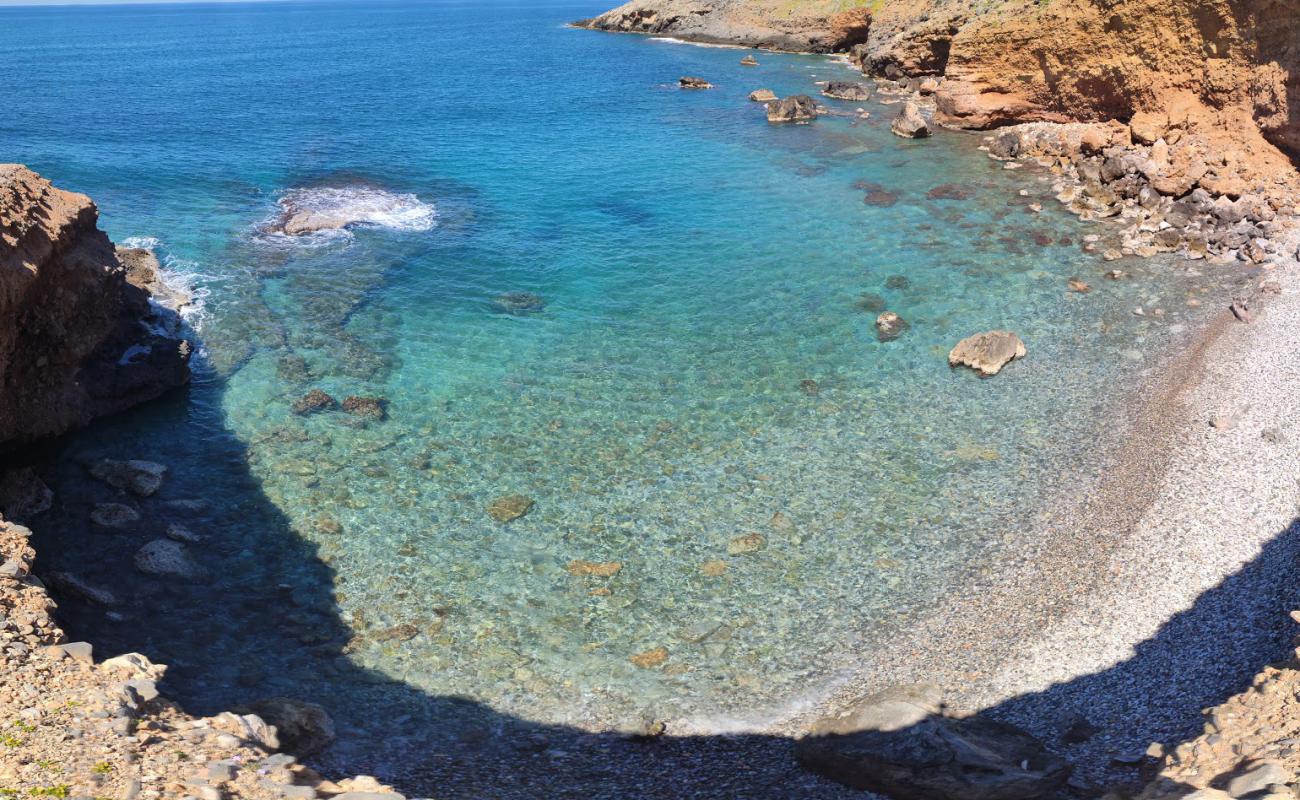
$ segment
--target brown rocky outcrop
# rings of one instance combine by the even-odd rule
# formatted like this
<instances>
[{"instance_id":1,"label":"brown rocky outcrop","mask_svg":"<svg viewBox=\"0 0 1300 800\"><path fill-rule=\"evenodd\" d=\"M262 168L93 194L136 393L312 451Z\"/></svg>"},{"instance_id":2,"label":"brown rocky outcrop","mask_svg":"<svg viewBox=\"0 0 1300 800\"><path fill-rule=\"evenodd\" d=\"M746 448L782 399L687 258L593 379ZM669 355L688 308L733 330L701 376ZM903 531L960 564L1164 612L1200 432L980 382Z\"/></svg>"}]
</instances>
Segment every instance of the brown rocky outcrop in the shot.
<instances>
[{"instance_id":1,"label":"brown rocky outcrop","mask_svg":"<svg viewBox=\"0 0 1300 800\"><path fill-rule=\"evenodd\" d=\"M871 12L866 6L845 8L846 4L832 0L808 0L794 4L784 0L634 0L595 18L576 22L577 26L600 30L648 34L709 43L731 43L777 50L812 52L846 52L855 45L866 41L871 22Z\"/></svg>"},{"instance_id":2,"label":"brown rocky outcrop","mask_svg":"<svg viewBox=\"0 0 1300 800\"><path fill-rule=\"evenodd\" d=\"M154 397L188 381L189 344L174 335L174 318L150 303L147 287L157 276L147 274L149 265L133 254L130 273L107 236L97 228L98 211L88 197L54 188L51 183L22 165L0 165L0 441L25 440L57 434Z\"/></svg>"}]
</instances>

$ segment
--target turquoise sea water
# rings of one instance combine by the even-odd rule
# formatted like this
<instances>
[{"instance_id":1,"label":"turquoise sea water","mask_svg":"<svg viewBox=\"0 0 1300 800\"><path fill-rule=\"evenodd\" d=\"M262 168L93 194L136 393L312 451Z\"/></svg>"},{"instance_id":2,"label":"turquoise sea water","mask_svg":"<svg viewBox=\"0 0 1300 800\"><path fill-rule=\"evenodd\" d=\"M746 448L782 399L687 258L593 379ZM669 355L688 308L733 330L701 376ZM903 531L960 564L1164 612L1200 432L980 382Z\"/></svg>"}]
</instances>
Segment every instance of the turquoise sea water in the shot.
<instances>
[{"instance_id":1,"label":"turquoise sea water","mask_svg":"<svg viewBox=\"0 0 1300 800\"><path fill-rule=\"evenodd\" d=\"M1160 342L1196 320L1186 301L1213 286L1208 266L1124 261L1132 280L1103 281L1108 264L1079 247L1089 228L1057 208L1042 170L1007 171L978 151L979 137L945 132L915 143L889 134L890 104L825 102L839 112L808 125L771 126L748 92L816 93L816 80L853 78L847 65L824 57L760 54L759 68L739 66L740 51L572 30L563 23L601 11L599 4L374 2L0 10L0 63L8 74L0 153L96 199L111 237L148 241L203 300L190 319L204 345L191 389L73 437L40 458L61 499L39 530L47 567L70 568L124 596L112 614L67 598L64 611L108 649L140 649L171 665L172 692L201 711L272 693L317 698L335 714L354 759L428 734L408 694L463 698L512 718L598 730L666 718L695 731L771 720L870 653L871 641L961 586L963 570L1010 557L1049 481L1080 468L1113 399L1160 361ZM152 458L172 468L161 498L141 504L146 519L125 533L84 532L87 511L109 491L84 482L76 455ZM373 224L297 241L261 231L288 191L309 203L389 203ZM209 576L197 583L140 577L130 568L133 550L176 522L204 537L189 548ZM968 334L997 327L1018 331L1030 354L990 381L946 366L947 349ZM370 421L338 411L296 417L290 403L312 388L387 399L388 420ZM503 526L485 513L494 498L516 493L536 502L529 515ZM514 290L540 295L545 309L524 315L501 313L492 300ZM898 341L877 342L873 320L886 307L911 323ZM613 578L569 574L572 560L621 563ZM688 73L714 81L714 91L681 92L675 79ZM367 735L384 703L408 706L387 714L384 744ZM892 206L863 202L872 183L898 195ZM971 191L964 201L926 197L944 183ZM668 659L644 669L628 657L663 647ZM731 554L732 539L757 533L762 549ZM206 500L201 513L165 506L166 499ZM1094 285L1086 296L1065 291L1070 275Z\"/></svg>"}]
</instances>

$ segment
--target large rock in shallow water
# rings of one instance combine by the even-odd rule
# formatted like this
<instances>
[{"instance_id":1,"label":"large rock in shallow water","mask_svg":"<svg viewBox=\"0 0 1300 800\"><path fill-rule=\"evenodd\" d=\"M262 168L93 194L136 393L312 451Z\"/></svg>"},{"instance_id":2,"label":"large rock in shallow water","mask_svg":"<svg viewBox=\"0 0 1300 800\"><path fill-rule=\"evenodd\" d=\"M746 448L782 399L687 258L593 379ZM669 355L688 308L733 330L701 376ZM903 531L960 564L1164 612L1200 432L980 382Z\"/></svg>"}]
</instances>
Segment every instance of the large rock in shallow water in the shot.
<instances>
[{"instance_id":1,"label":"large rock in shallow water","mask_svg":"<svg viewBox=\"0 0 1300 800\"><path fill-rule=\"evenodd\" d=\"M836 81L831 81L826 84L822 91L823 95L837 99L852 101L865 101L870 99L870 91L866 86L857 83Z\"/></svg>"},{"instance_id":2,"label":"large rock in shallow water","mask_svg":"<svg viewBox=\"0 0 1300 800\"><path fill-rule=\"evenodd\" d=\"M90 464L89 471L93 477L119 489L144 497L152 496L160 488L167 470L167 466L154 462L139 460L129 460L123 461L108 459L101 459Z\"/></svg>"},{"instance_id":3,"label":"large rock in shallow water","mask_svg":"<svg viewBox=\"0 0 1300 800\"><path fill-rule=\"evenodd\" d=\"M922 115L916 103L909 101L904 106L897 117L891 122L891 130L894 134L904 138L924 138L930 136L930 130L928 124Z\"/></svg>"},{"instance_id":4,"label":"large rock in shallow water","mask_svg":"<svg viewBox=\"0 0 1300 800\"><path fill-rule=\"evenodd\" d=\"M961 341L950 351L949 358L950 366L966 366L978 371L983 378L995 375L1008 363L1025 356L1027 352L1025 345L1016 334L1006 331L995 330L976 334Z\"/></svg>"},{"instance_id":5,"label":"large rock in shallow water","mask_svg":"<svg viewBox=\"0 0 1300 800\"><path fill-rule=\"evenodd\" d=\"M150 284L153 279L123 265L111 241L97 226L98 210L88 197L61 190L20 164L0 164L0 441L27 440L63 433L102 415L113 413L157 396L188 381L190 347L184 340L162 333L147 289L133 283Z\"/></svg>"},{"instance_id":6,"label":"large rock in shallow water","mask_svg":"<svg viewBox=\"0 0 1300 800\"><path fill-rule=\"evenodd\" d=\"M1035 738L1013 725L977 717L956 718L943 715L940 692L932 686L906 686L889 689L867 698L841 716L822 720L796 746L796 757L803 767L853 788L876 792L900 800L1032 800L1050 797L1065 784L1070 772L1069 764L1048 752Z\"/></svg>"},{"instance_id":7,"label":"large rock in shallow water","mask_svg":"<svg viewBox=\"0 0 1300 800\"><path fill-rule=\"evenodd\" d=\"M776 123L785 122L797 122L815 120L818 114L816 103L812 98L806 95L796 95L767 103L766 109L768 121Z\"/></svg>"}]
</instances>

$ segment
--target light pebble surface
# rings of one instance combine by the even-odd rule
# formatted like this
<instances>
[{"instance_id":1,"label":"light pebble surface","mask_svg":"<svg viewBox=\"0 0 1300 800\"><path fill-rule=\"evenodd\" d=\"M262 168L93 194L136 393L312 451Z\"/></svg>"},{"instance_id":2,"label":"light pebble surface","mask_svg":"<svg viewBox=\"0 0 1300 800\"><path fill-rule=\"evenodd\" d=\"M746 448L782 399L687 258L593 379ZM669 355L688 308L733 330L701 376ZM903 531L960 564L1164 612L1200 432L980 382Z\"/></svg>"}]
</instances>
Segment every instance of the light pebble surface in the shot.
<instances>
[{"instance_id":1,"label":"light pebble surface","mask_svg":"<svg viewBox=\"0 0 1300 800\"><path fill-rule=\"evenodd\" d=\"M1076 764L1076 782L1096 787L1137 779L1137 769L1112 764L1114 758L1140 756L1152 740L1172 744L1202 732L1202 710L1245 688L1261 667L1289 653L1293 626L1286 613L1300 602L1300 532L1291 529L1300 508L1300 265L1289 259L1260 272L1253 285L1276 280L1283 292L1263 297L1253 324L1242 324L1225 308L1156 374L1148 375L1109 430L1099 432L1100 447L1112 449L1105 466L1089 484L1060 488L1060 497L1009 553L989 553L994 565L929 617L904 628L864 655L864 667L781 723L782 732L796 735L815 718L892 683L929 682L944 687L953 714L986 714L1024 726ZM1063 730L1082 716L1100 731L1081 745L1061 742ZM1210 426L1215 416L1235 418L1227 429ZM1296 253L1294 233L1282 252ZM1227 263L1210 269L1245 269Z\"/></svg>"}]
</instances>

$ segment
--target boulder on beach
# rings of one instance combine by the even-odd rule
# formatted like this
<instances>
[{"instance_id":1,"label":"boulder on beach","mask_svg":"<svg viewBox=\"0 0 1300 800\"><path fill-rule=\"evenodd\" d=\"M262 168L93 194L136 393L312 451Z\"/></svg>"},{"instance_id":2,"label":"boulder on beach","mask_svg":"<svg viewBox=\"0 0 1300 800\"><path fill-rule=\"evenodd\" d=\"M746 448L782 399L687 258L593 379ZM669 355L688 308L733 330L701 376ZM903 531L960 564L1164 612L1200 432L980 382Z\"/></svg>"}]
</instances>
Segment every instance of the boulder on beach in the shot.
<instances>
[{"instance_id":1,"label":"boulder on beach","mask_svg":"<svg viewBox=\"0 0 1300 800\"><path fill-rule=\"evenodd\" d=\"M997 374L1009 362L1024 357L1027 353L1025 345L1017 335L1009 331L995 330L976 334L960 341L949 353L949 366L965 366L975 370L983 377L989 377Z\"/></svg>"},{"instance_id":2,"label":"boulder on beach","mask_svg":"<svg viewBox=\"0 0 1300 800\"><path fill-rule=\"evenodd\" d=\"M748 99L753 102L769 103L778 99L777 95L770 89L762 88L754 91L749 94Z\"/></svg>"},{"instance_id":3,"label":"boulder on beach","mask_svg":"<svg viewBox=\"0 0 1300 800\"><path fill-rule=\"evenodd\" d=\"M812 98L806 95L797 95L768 102L766 107L768 121L776 123L810 121L816 119L818 113L816 103Z\"/></svg>"},{"instance_id":4,"label":"boulder on beach","mask_svg":"<svg viewBox=\"0 0 1300 800\"><path fill-rule=\"evenodd\" d=\"M976 717L956 718L943 714L941 692L932 686L904 686L891 688L865 698L844 713L815 723L808 736L796 742L796 760L805 768L852 788L874 792L902 800L1034 800L1055 795L1063 788L1071 772L1070 764L1051 753L1030 734L1008 723Z\"/></svg>"},{"instance_id":5,"label":"boulder on beach","mask_svg":"<svg viewBox=\"0 0 1300 800\"><path fill-rule=\"evenodd\" d=\"M310 757L323 750L334 741L336 734L334 722L326 710L318 704L285 697L273 697L254 702L246 708L238 709L239 713L253 713L274 727L282 750L300 758Z\"/></svg>"},{"instance_id":6,"label":"boulder on beach","mask_svg":"<svg viewBox=\"0 0 1300 800\"><path fill-rule=\"evenodd\" d=\"M931 132L929 126L916 103L912 101L908 101L891 124L891 130L895 135L905 138L915 139L929 137Z\"/></svg>"},{"instance_id":7,"label":"boulder on beach","mask_svg":"<svg viewBox=\"0 0 1300 800\"><path fill-rule=\"evenodd\" d=\"M92 463L88 469L93 477L114 487L144 497L152 496L160 488L167 469L163 464L142 460L123 460L101 459Z\"/></svg>"},{"instance_id":8,"label":"boulder on beach","mask_svg":"<svg viewBox=\"0 0 1300 800\"><path fill-rule=\"evenodd\" d=\"M869 100L871 95L867 86L858 83L839 81L829 81L822 90L823 95L836 99L851 101L864 101Z\"/></svg>"},{"instance_id":9,"label":"boulder on beach","mask_svg":"<svg viewBox=\"0 0 1300 800\"><path fill-rule=\"evenodd\" d=\"M684 76L679 79L679 87L683 89L714 89L713 84L702 78L691 76Z\"/></svg>"}]
</instances>

